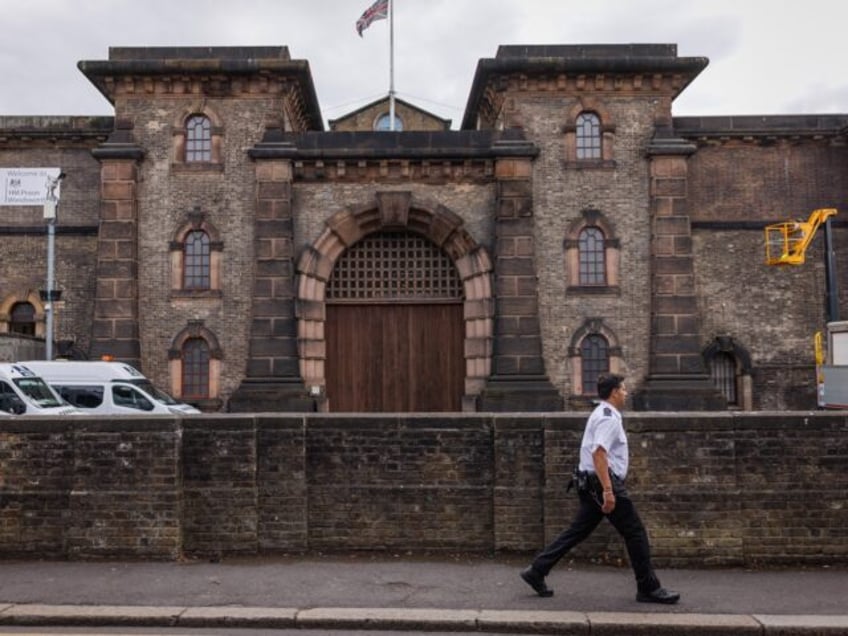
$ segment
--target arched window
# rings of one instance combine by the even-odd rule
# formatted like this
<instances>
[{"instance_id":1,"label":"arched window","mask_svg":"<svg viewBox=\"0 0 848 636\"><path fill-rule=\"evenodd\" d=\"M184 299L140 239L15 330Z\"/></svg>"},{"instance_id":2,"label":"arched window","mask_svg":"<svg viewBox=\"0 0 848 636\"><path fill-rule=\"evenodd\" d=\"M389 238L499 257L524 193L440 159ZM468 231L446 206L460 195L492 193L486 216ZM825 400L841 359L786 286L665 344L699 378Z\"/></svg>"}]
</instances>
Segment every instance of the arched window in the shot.
<instances>
[{"instance_id":1,"label":"arched window","mask_svg":"<svg viewBox=\"0 0 848 636\"><path fill-rule=\"evenodd\" d=\"M573 294L619 294L620 241L616 236L615 228L608 218L600 210L586 209L569 224L563 243L565 260L566 292Z\"/></svg>"},{"instance_id":2,"label":"arched window","mask_svg":"<svg viewBox=\"0 0 848 636\"><path fill-rule=\"evenodd\" d=\"M389 113L384 113L377 118L374 125L374 131L389 131L390 129L391 117ZM394 131L403 131L403 121L395 114L394 121Z\"/></svg>"},{"instance_id":3,"label":"arched window","mask_svg":"<svg viewBox=\"0 0 848 636\"><path fill-rule=\"evenodd\" d=\"M185 109L175 113L172 122L172 156L171 170L180 173L219 173L224 171L223 155L225 126L222 119L205 101L199 99Z\"/></svg>"},{"instance_id":4,"label":"arched window","mask_svg":"<svg viewBox=\"0 0 848 636\"><path fill-rule=\"evenodd\" d=\"M183 290L201 290L210 289L211 271L211 259L210 240L208 234L202 230L193 230L186 235L183 246L184 255L183 266Z\"/></svg>"},{"instance_id":5,"label":"arched window","mask_svg":"<svg viewBox=\"0 0 848 636\"><path fill-rule=\"evenodd\" d=\"M590 112L581 112L576 119L576 156L578 160L597 159L602 159L602 145L600 119L597 114Z\"/></svg>"},{"instance_id":6,"label":"arched window","mask_svg":"<svg viewBox=\"0 0 848 636\"><path fill-rule=\"evenodd\" d=\"M214 333L205 327L202 320L191 320L174 338L168 351L171 394L194 405L202 411L217 411L223 406L220 391L223 352Z\"/></svg>"},{"instance_id":7,"label":"arched window","mask_svg":"<svg viewBox=\"0 0 848 636\"><path fill-rule=\"evenodd\" d=\"M590 226L581 230L578 239L579 267L579 285L606 285L606 267L605 238L603 233L598 227Z\"/></svg>"},{"instance_id":8,"label":"arched window","mask_svg":"<svg viewBox=\"0 0 848 636\"><path fill-rule=\"evenodd\" d=\"M568 350L571 372L571 386L569 392L569 402L573 408L580 409L588 407L592 398L596 396L598 375L610 373L622 373L625 367L619 340L614 331L599 317L588 318L572 335Z\"/></svg>"},{"instance_id":9,"label":"arched window","mask_svg":"<svg viewBox=\"0 0 848 636\"><path fill-rule=\"evenodd\" d=\"M606 338L598 334L590 334L583 339L580 346L580 355L582 367L582 381L583 395L595 395L598 376L609 372L610 366L609 346Z\"/></svg>"},{"instance_id":10,"label":"arched window","mask_svg":"<svg viewBox=\"0 0 848 636\"><path fill-rule=\"evenodd\" d=\"M9 332L14 333L31 336L35 336L36 332L35 317L35 308L30 302L17 302L11 308L9 319Z\"/></svg>"},{"instance_id":11,"label":"arched window","mask_svg":"<svg viewBox=\"0 0 848 636\"><path fill-rule=\"evenodd\" d=\"M181 397L188 399L205 399L209 397L210 375L210 350L206 341L202 338L189 338L183 344L181 351L182 373L182 386Z\"/></svg>"},{"instance_id":12,"label":"arched window","mask_svg":"<svg viewBox=\"0 0 848 636\"><path fill-rule=\"evenodd\" d=\"M181 225L176 230L169 245L171 256L171 296L183 298L220 298L222 294L221 272L223 253L223 244L218 229L207 219L207 214L196 208L186 216Z\"/></svg>"},{"instance_id":13,"label":"arched window","mask_svg":"<svg viewBox=\"0 0 848 636\"><path fill-rule=\"evenodd\" d=\"M210 162L212 159L212 127L210 119L203 115L191 115L186 122L185 159L186 163L199 162Z\"/></svg>"},{"instance_id":14,"label":"arched window","mask_svg":"<svg viewBox=\"0 0 848 636\"><path fill-rule=\"evenodd\" d=\"M703 357L706 368L709 372L714 385L725 398L729 409L753 410L752 367L750 353L729 335L721 335L715 337L703 353Z\"/></svg>"}]
</instances>

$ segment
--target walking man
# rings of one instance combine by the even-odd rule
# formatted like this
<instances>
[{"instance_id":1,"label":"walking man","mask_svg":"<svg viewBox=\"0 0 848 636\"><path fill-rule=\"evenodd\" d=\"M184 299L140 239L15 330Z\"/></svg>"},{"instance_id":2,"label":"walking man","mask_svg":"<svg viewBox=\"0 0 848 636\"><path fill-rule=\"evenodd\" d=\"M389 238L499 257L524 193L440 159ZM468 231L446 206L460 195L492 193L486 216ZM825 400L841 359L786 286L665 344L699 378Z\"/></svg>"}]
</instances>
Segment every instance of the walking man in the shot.
<instances>
[{"instance_id":1,"label":"walking man","mask_svg":"<svg viewBox=\"0 0 848 636\"><path fill-rule=\"evenodd\" d=\"M588 418L581 445L579 467L574 480L579 498L579 509L571 525L537 555L532 564L520 572L522 579L534 589L539 596L548 597L553 596L553 590L547 587L545 578L556 563L571 549L589 536L605 516L624 539L637 584L636 601L643 602L673 604L679 600L680 594L663 588L652 567L649 542L646 530L625 487L629 461L628 445L621 414L627 395L623 376L606 374L598 379L597 388L601 401Z\"/></svg>"}]
</instances>

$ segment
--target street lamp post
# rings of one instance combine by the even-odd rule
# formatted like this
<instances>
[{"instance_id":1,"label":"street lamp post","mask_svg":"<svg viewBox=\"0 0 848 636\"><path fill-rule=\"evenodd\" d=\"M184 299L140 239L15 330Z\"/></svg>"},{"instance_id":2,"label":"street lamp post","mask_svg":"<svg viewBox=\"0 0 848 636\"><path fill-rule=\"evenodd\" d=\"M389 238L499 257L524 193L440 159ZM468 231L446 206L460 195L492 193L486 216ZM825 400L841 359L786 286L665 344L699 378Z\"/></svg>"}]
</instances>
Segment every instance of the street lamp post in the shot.
<instances>
[{"instance_id":1,"label":"street lamp post","mask_svg":"<svg viewBox=\"0 0 848 636\"><path fill-rule=\"evenodd\" d=\"M58 199L56 189L61 180L65 177L65 173L61 172L56 178L47 177L47 194L44 204L44 217L47 222L48 235L47 252L47 276L45 309L46 331L45 337L46 343L46 349L45 356L46 360L53 360L54 326L54 301L56 297L54 290L55 253L55 228L57 219Z\"/></svg>"}]
</instances>

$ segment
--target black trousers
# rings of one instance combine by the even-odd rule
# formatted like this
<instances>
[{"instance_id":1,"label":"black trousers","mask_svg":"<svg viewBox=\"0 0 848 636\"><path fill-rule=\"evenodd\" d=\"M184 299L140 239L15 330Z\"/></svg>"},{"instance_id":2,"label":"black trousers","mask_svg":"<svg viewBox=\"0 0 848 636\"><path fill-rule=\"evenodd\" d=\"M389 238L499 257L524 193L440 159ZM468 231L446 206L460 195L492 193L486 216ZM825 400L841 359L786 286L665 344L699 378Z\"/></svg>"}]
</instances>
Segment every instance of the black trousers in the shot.
<instances>
[{"instance_id":1,"label":"black trousers","mask_svg":"<svg viewBox=\"0 0 848 636\"><path fill-rule=\"evenodd\" d=\"M646 530L626 489L621 481L615 481L614 486L616 505L612 512L606 515L601 511L601 494L594 489L578 491L580 507L571 525L537 555L532 565L539 574L546 576L557 562L570 550L588 537L602 520L606 516L624 540L639 592L648 593L661 587L652 567L649 542Z\"/></svg>"}]
</instances>

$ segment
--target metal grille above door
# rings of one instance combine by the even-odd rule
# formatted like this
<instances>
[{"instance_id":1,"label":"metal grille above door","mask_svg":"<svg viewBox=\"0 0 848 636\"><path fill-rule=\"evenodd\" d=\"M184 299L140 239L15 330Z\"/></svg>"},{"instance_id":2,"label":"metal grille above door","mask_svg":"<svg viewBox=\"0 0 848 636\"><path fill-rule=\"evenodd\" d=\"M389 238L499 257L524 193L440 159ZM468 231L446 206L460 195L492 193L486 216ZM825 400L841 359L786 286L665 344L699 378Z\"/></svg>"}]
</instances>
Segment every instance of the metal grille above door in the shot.
<instances>
[{"instance_id":1,"label":"metal grille above door","mask_svg":"<svg viewBox=\"0 0 848 636\"><path fill-rule=\"evenodd\" d=\"M437 246L425 238L408 232L383 232L369 235L350 248L337 262L327 286L326 299L328 303L345 302L371 303L380 302L457 302L463 298L462 284L455 267L447 255Z\"/></svg>"}]
</instances>

